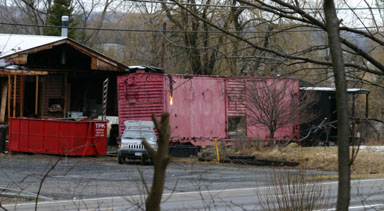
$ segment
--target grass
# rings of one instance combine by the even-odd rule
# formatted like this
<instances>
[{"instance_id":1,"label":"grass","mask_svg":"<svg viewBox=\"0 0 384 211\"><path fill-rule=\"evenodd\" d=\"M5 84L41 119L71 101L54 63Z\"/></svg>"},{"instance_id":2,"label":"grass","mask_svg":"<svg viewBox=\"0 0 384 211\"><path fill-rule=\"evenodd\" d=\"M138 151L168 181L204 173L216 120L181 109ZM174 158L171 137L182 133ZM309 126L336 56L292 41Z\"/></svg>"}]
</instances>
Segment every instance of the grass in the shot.
<instances>
[{"instance_id":1,"label":"grass","mask_svg":"<svg viewBox=\"0 0 384 211\"><path fill-rule=\"evenodd\" d=\"M255 155L256 159L279 160L301 163L295 168L306 169L337 171L338 169L337 146L325 147L302 147L296 144L291 144L284 147L278 147L274 146L270 147L263 147L261 144L249 143L242 142L241 146L238 144L228 148L220 147L220 155L223 159L227 155L233 154L250 155ZM384 177L384 145L382 150L378 150L368 146L364 149L360 149L356 159L351 167L352 178L363 178ZM335 179L338 177L330 176L324 176L330 178L317 178L321 180L331 179ZM211 149L212 158L214 159L216 155L213 149Z\"/></svg>"},{"instance_id":2,"label":"grass","mask_svg":"<svg viewBox=\"0 0 384 211\"><path fill-rule=\"evenodd\" d=\"M274 159L279 160L299 162L300 164L298 168L312 169L323 170L330 170L337 171L338 167L337 156L337 147L312 147L289 146L282 148L267 148L260 151L256 151L252 154L258 158L263 159ZM368 175L384 173L384 151L377 150L367 148L369 149L360 149L356 159L351 167L352 175L359 175L364 174Z\"/></svg>"},{"instance_id":3,"label":"grass","mask_svg":"<svg viewBox=\"0 0 384 211\"><path fill-rule=\"evenodd\" d=\"M310 182L313 181L323 181L336 180L338 179L338 175L322 175L318 176L311 176L306 178L306 181ZM376 178L380 178L384 177L384 173L380 173L378 174L355 174L351 175L351 179L363 179Z\"/></svg>"}]
</instances>

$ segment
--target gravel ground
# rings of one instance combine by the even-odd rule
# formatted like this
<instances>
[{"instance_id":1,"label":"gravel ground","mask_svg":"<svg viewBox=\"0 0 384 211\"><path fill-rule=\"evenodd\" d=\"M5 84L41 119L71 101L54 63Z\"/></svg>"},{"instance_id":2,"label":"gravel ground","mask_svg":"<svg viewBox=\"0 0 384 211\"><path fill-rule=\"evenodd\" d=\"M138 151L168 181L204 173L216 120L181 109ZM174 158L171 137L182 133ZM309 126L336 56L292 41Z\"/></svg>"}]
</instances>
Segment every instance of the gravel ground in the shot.
<instances>
[{"instance_id":1,"label":"gravel ground","mask_svg":"<svg viewBox=\"0 0 384 211\"><path fill-rule=\"evenodd\" d=\"M143 186L140 177L140 171L144 176L145 180L150 184L152 180L153 170L153 166L149 165L140 165L137 163L132 163L121 165L117 164L116 157L66 157L43 155L29 155L20 154L16 155L0 155L0 177L1 175L0 186L34 193L37 193L42 179L58 159L60 160L56 167L49 173L42 185L41 191L41 195L47 197L55 199L88 198L92 198L112 196L124 196L135 195L143 193ZM212 164L193 162L187 163L171 162L167 170L167 175L165 192L180 192L206 190L214 190L263 186L268 185L269 180L272 170L271 168L250 167L225 164L216 165ZM335 172L314 172L317 174L327 174ZM283 171L298 171L291 169L284 169Z\"/></svg>"}]
</instances>

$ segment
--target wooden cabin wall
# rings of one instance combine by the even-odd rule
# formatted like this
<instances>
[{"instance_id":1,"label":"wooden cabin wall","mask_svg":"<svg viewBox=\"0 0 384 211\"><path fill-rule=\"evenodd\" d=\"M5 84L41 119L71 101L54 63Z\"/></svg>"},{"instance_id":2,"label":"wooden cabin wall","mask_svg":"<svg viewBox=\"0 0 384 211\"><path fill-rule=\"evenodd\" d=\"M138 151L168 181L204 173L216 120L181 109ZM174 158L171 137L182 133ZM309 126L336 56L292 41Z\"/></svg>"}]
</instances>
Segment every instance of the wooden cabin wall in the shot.
<instances>
[{"instance_id":1,"label":"wooden cabin wall","mask_svg":"<svg viewBox=\"0 0 384 211\"><path fill-rule=\"evenodd\" d=\"M51 75L44 76L43 89L42 94L43 98L42 103L42 116L49 117L55 117L60 118L64 116L65 100L65 74L49 74ZM60 111L58 110L52 111L53 105L56 104L60 105L61 109Z\"/></svg>"},{"instance_id":2,"label":"wooden cabin wall","mask_svg":"<svg viewBox=\"0 0 384 211\"><path fill-rule=\"evenodd\" d=\"M8 86L8 82L6 77L2 77L1 80L1 90L0 107L0 124L3 124L5 122L6 118L7 100Z\"/></svg>"}]
</instances>

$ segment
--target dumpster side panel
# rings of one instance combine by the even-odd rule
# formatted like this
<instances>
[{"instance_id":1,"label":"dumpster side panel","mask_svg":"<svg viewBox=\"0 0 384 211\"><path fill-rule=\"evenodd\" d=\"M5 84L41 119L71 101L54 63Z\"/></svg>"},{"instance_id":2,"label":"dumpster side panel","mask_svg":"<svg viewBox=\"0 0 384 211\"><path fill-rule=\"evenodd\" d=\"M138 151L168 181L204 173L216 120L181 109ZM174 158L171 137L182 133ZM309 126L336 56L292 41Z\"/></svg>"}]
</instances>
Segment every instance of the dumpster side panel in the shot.
<instances>
[{"instance_id":1,"label":"dumpster side panel","mask_svg":"<svg viewBox=\"0 0 384 211\"><path fill-rule=\"evenodd\" d=\"M165 105L164 94L165 90L164 83L164 78L167 77L163 74L149 73L136 73L118 77L117 83L118 99L119 127L119 135L121 136L124 130L124 121L129 120L151 120L152 114L154 114L159 118L165 110Z\"/></svg>"},{"instance_id":2,"label":"dumpster side panel","mask_svg":"<svg viewBox=\"0 0 384 211\"><path fill-rule=\"evenodd\" d=\"M107 148L106 140L107 134L107 126L106 122L93 122L93 126L92 128L94 129L93 134L95 147L92 149L96 150L94 154L98 155L102 155L106 154Z\"/></svg>"},{"instance_id":3,"label":"dumpster side panel","mask_svg":"<svg viewBox=\"0 0 384 211\"><path fill-rule=\"evenodd\" d=\"M9 118L9 125L8 142L8 149L11 154L13 150L14 151L18 151L19 147L19 142L20 138L18 130L18 128L20 128L19 124L20 122L12 118Z\"/></svg>"},{"instance_id":4,"label":"dumpster side panel","mask_svg":"<svg viewBox=\"0 0 384 211\"><path fill-rule=\"evenodd\" d=\"M14 118L9 118L9 148L10 152L14 151L40 153L64 155L74 156L75 155L106 155L106 121L66 121L42 119Z\"/></svg>"},{"instance_id":5,"label":"dumpster side panel","mask_svg":"<svg viewBox=\"0 0 384 211\"><path fill-rule=\"evenodd\" d=\"M86 144L86 148L84 148L83 154L102 155L106 154L106 122L89 122L89 124L85 125L83 125L89 129L90 137L85 143Z\"/></svg>"},{"instance_id":6,"label":"dumpster side panel","mask_svg":"<svg viewBox=\"0 0 384 211\"><path fill-rule=\"evenodd\" d=\"M74 131L71 129L75 126L77 128L82 128L80 127L84 124L72 124L69 122L58 122L58 127L59 145L58 152L59 154L70 155L74 155L77 150L77 149L74 148L73 143L73 138L74 136L78 136L81 134L75 133L80 131ZM81 143L81 142L82 141L78 142Z\"/></svg>"},{"instance_id":7,"label":"dumpster side panel","mask_svg":"<svg viewBox=\"0 0 384 211\"><path fill-rule=\"evenodd\" d=\"M66 151L63 151L69 155L83 155L84 150L88 147L87 142L90 137L91 132L89 126L90 124L87 122L82 122L82 124L71 125L69 124L62 124L61 126L64 130L62 131L68 131L68 133L66 134L61 134L61 143L70 143L62 147L66 147Z\"/></svg>"},{"instance_id":8,"label":"dumpster side panel","mask_svg":"<svg viewBox=\"0 0 384 211\"><path fill-rule=\"evenodd\" d=\"M41 121L42 127L41 126L42 130L41 132L43 140L44 138L44 143L45 153L52 154L61 154L59 150L59 122L57 121L52 121L48 122L44 121Z\"/></svg>"},{"instance_id":9,"label":"dumpster side panel","mask_svg":"<svg viewBox=\"0 0 384 211\"><path fill-rule=\"evenodd\" d=\"M29 142L26 144L28 144L27 148L24 149L30 151L28 152L41 153L45 153L44 146L44 135L43 131L42 122L37 120L31 119L27 120L23 120L21 121L22 125L20 139Z\"/></svg>"},{"instance_id":10,"label":"dumpster side panel","mask_svg":"<svg viewBox=\"0 0 384 211\"><path fill-rule=\"evenodd\" d=\"M18 121L19 123L18 133L19 137L19 148L23 151L29 151L27 150L31 147L29 144L29 138L28 134L29 122L27 121ZM35 150L35 148L31 148L33 150ZM32 146L33 147L33 144Z\"/></svg>"}]
</instances>

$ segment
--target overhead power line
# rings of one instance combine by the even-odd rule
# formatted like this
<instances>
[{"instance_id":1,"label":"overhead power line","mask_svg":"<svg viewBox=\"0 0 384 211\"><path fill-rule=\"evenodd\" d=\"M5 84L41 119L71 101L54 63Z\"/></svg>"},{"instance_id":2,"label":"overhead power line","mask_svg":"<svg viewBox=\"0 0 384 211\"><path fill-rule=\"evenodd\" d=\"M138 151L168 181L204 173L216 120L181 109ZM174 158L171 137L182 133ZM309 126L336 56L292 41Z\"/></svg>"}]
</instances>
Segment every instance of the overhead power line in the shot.
<instances>
[{"instance_id":1,"label":"overhead power line","mask_svg":"<svg viewBox=\"0 0 384 211\"><path fill-rule=\"evenodd\" d=\"M243 8L254 9L256 8L252 6L234 5L212 4L208 4L190 3L181 3L181 2L177 4L179 4L185 6L192 6L209 7L228 8ZM163 1L145 0L124 0L127 1L141 3L161 4L177 5L176 3L168 1ZM377 10L384 9L384 6L383 8L377 7L361 7L357 8L335 8L335 9L340 11L343 10ZM305 10L309 10L314 11L323 10L323 8L312 8L308 7L306 8L301 8L299 9ZM282 9L287 9L285 8L279 8Z\"/></svg>"},{"instance_id":2,"label":"overhead power line","mask_svg":"<svg viewBox=\"0 0 384 211\"><path fill-rule=\"evenodd\" d=\"M222 34L222 32L218 31L206 31L200 30L196 31L190 30L166 30L144 29L132 29L110 28L104 28L82 27L66 27L69 29L82 30L103 31L107 31L128 32L140 32L144 33L149 32L153 32L164 33L162 32L171 33L207 33L218 34ZM63 28L62 26L44 25L30 24L10 23L4 22L0 22L0 25L21 26L26 27L53 28ZM321 29L303 29L301 30L285 30L288 32L307 32L320 31L324 31ZM258 34L276 32L280 32L278 31L243 31L240 33ZM236 33L236 31L229 31L229 33Z\"/></svg>"},{"instance_id":3,"label":"overhead power line","mask_svg":"<svg viewBox=\"0 0 384 211\"><path fill-rule=\"evenodd\" d=\"M218 31L206 31L200 30L196 31L190 30L166 30L144 29L132 29L110 28L104 28L82 27L68 27L68 29L82 30L103 31L127 32L150 33L165 33L163 32L170 33L205 33L218 34L222 34L222 32ZM312 29L292 29L286 30L282 29L278 31L265 31L267 30L259 31L241 31L241 33L252 34L276 33L289 32L299 33L302 32L321 32L325 30L314 28ZM51 28L64 28L61 26L46 25L30 24L10 23L4 22L0 22L0 25L18 26L25 27ZM355 27L357 28L352 28L357 30L374 29L378 29L375 27ZM227 31L230 33L238 33L235 31Z\"/></svg>"}]
</instances>

